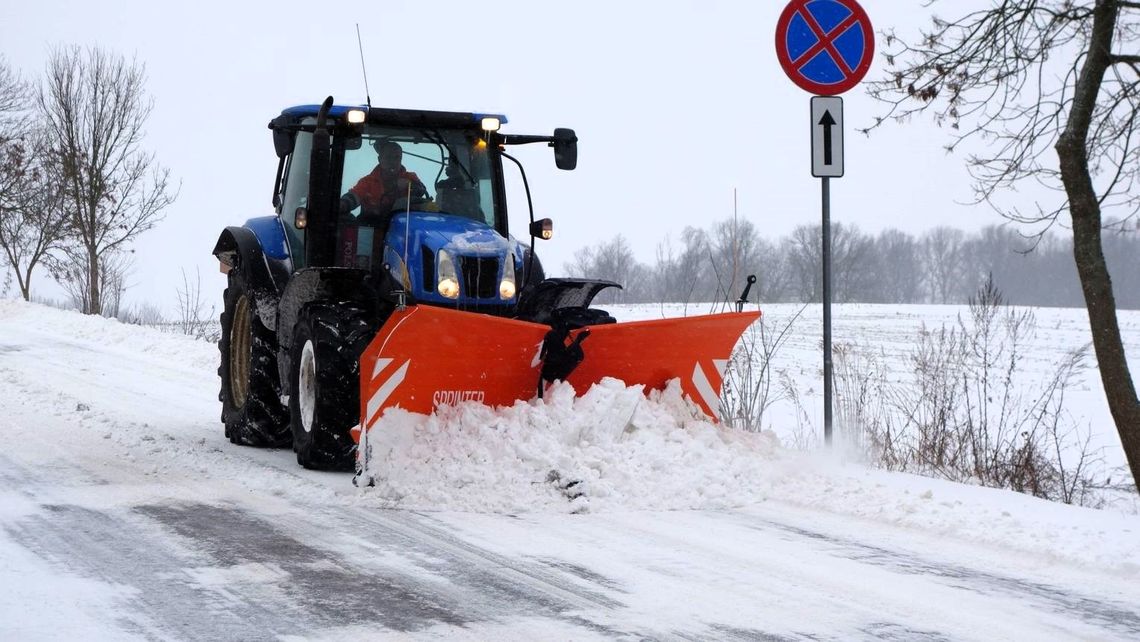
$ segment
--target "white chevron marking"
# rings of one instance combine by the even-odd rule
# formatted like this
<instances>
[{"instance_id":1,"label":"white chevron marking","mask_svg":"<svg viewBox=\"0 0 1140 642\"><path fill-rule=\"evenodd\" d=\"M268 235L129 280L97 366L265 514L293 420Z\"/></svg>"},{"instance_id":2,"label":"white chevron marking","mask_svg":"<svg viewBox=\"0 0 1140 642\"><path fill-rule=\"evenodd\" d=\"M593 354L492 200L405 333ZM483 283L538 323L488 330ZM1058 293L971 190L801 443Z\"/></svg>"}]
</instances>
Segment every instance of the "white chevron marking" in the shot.
<instances>
[{"instance_id":1,"label":"white chevron marking","mask_svg":"<svg viewBox=\"0 0 1140 642\"><path fill-rule=\"evenodd\" d=\"M411 361L408 360L390 377L379 387L369 400L366 409L367 425L367 429L371 429L372 426L378 418L378 412L381 407L394 391L404 380Z\"/></svg>"},{"instance_id":2,"label":"white chevron marking","mask_svg":"<svg viewBox=\"0 0 1140 642\"><path fill-rule=\"evenodd\" d=\"M695 364L692 378L695 388L707 407L713 412L715 416L719 417L720 413L720 401L719 396L714 390L705 373L699 363Z\"/></svg>"},{"instance_id":3,"label":"white chevron marking","mask_svg":"<svg viewBox=\"0 0 1140 642\"><path fill-rule=\"evenodd\" d=\"M375 380L378 377L382 370L394 361L390 358L378 358L375 363L371 379Z\"/></svg>"}]
</instances>

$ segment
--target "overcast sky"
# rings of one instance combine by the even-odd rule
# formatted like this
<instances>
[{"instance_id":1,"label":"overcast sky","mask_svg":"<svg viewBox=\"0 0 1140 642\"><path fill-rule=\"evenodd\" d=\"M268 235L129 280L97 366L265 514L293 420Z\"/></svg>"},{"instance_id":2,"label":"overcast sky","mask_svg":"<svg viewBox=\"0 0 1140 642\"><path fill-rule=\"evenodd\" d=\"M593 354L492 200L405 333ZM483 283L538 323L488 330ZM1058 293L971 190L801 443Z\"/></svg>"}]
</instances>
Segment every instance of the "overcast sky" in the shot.
<instances>
[{"instance_id":1,"label":"overcast sky","mask_svg":"<svg viewBox=\"0 0 1140 642\"><path fill-rule=\"evenodd\" d=\"M792 84L780 67L774 51L775 25L785 2L699 0L643 3L502 1L458 2L387 0L371 2L91 2L42 0L0 3L0 53L29 79L41 78L51 48L62 44L97 45L144 62L155 106L145 140L182 188L161 226L139 238L129 301L151 300L173 310L182 269L201 272L203 285L219 301L224 281L210 252L222 227L272 212L270 198L276 163L267 122L288 105L318 103L331 93L339 103L362 104L366 97L354 25L359 22L374 106L506 113L510 121L504 132L548 134L556 127L574 127L580 140L579 167L573 172L558 171L546 146L515 148L528 169L537 216L555 219L556 237L538 248L548 272L557 276L579 248L623 233L642 262L653 263L658 243L689 225L702 226L732 216L734 188L740 213L772 240L820 219L820 181L810 176L809 94ZM916 234L941 224L972 230L1002 220L988 208L966 206L972 195L961 155L946 156L947 133L926 122L884 128L868 138L854 132L881 110L857 88L844 95L846 128L845 177L832 180L832 221L853 224L870 233L892 226ZM876 29L913 30L925 24L930 12L914 2L862 2ZM526 202L514 202L512 229L525 234ZM883 74L883 59L877 55L869 76Z\"/></svg>"}]
</instances>

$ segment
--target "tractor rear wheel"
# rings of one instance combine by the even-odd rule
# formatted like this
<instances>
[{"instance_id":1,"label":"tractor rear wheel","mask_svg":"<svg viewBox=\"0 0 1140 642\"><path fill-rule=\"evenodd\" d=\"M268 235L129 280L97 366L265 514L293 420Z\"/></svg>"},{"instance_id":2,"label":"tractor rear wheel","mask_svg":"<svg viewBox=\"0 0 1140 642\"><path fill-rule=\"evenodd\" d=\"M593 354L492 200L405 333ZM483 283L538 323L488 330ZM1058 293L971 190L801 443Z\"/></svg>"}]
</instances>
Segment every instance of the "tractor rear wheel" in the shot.
<instances>
[{"instance_id":1,"label":"tractor rear wheel","mask_svg":"<svg viewBox=\"0 0 1140 642\"><path fill-rule=\"evenodd\" d=\"M221 379L222 422L225 426L225 435L235 444L263 447L283 447L289 445L291 438L285 409L280 400L276 384L277 374L276 340L274 332L263 325L256 312L258 300L249 287L240 271L235 269L230 272L228 286L224 294L224 309L220 317L221 331L219 342L221 361L218 372Z\"/></svg>"},{"instance_id":2,"label":"tractor rear wheel","mask_svg":"<svg viewBox=\"0 0 1140 642\"><path fill-rule=\"evenodd\" d=\"M291 392L289 406L294 448L299 464L309 469L352 470L355 464L355 446L349 430L359 422L360 406L359 358L374 334L376 326L371 314L354 303L333 304L315 303L305 306L299 314L295 328L292 349Z\"/></svg>"}]
</instances>

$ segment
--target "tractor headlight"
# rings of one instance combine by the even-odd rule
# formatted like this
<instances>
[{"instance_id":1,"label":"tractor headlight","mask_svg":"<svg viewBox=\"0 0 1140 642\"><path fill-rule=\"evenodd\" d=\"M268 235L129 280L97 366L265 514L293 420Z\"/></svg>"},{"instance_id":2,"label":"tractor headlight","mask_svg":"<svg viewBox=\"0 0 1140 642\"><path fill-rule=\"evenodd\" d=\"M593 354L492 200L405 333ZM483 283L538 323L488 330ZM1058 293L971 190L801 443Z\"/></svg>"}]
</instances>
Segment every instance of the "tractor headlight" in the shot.
<instances>
[{"instance_id":1,"label":"tractor headlight","mask_svg":"<svg viewBox=\"0 0 1140 642\"><path fill-rule=\"evenodd\" d=\"M357 124L363 124L366 119L366 112L359 109L352 109L347 112L346 117L346 121L350 124L356 125Z\"/></svg>"},{"instance_id":2,"label":"tractor headlight","mask_svg":"<svg viewBox=\"0 0 1140 642\"><path fill-rule=\"evenodd\" d=\"M437 259L437 291L440 295L453 300L459 296L459 286L457 272L455 268L454 262L447 251L442 249L438 252Z\"/></svg>"},{"instance_id":3,"label":"tractor headlight","mask_svg":"<svg viewBox=\"0 0 1140 642\"><path fill-rule=\"evenodd\" d=\"M514 261L513 253L508 252L505 259L502 279L500 283L499 290L500 298L504 300L508 300L514 297L516 293L516 287Z\"/></svg>"}]
</instances>

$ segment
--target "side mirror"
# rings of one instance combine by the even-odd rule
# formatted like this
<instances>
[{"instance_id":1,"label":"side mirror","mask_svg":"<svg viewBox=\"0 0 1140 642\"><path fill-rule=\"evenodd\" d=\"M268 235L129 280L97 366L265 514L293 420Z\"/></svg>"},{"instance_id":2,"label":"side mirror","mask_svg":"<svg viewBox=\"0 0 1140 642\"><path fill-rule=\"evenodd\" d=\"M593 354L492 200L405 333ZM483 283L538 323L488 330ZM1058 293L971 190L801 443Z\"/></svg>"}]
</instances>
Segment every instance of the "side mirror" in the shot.
<instances>
[{"instance_id":1,"label":"side mirror","mask_svg":"<svg viewBox=\"0 0 1140 642\"><path fill-rule=\"evenodd\" d=\"M275 150L278 157L283 159L289 155L294 149L295 138L296 134L294 132L279 128L273 129L273 138Z\"/></svg>"},{"instance_id":2,"label":"side mirror","mask_svg":"<svg viewBox=\"0 0 1140 642\"><path fill-rule=\"evenodd\" d=\"M345 138L345 150L359 150L362 146L362 137L359 135L356 135Z\"/></svg>"},{"instance_id":3,"label":"side mirror","mask_svg":"<svg viewBox=\"0 0 1140 642\"><path fill-rule=\"evenodd\" d=\"M556 166L560 169L567 170L572 170L576 168L577 160L577 138L573 129L565 128L556 128L554 131L553 140L551 144L554 150Z\"/></svg>"},{"instance_id":4,"label":"side mirror","mask_svg":"<svg viewBox=\"0 0 1140 642\"><path fill-rule=\"evenodd\" d=\"M552 239L553 233L553 225L552 220L548 218L545 218L537 221L533 221L530 225L530 235L535 238L546 240Z\"/></svg>"}]
</instances>

